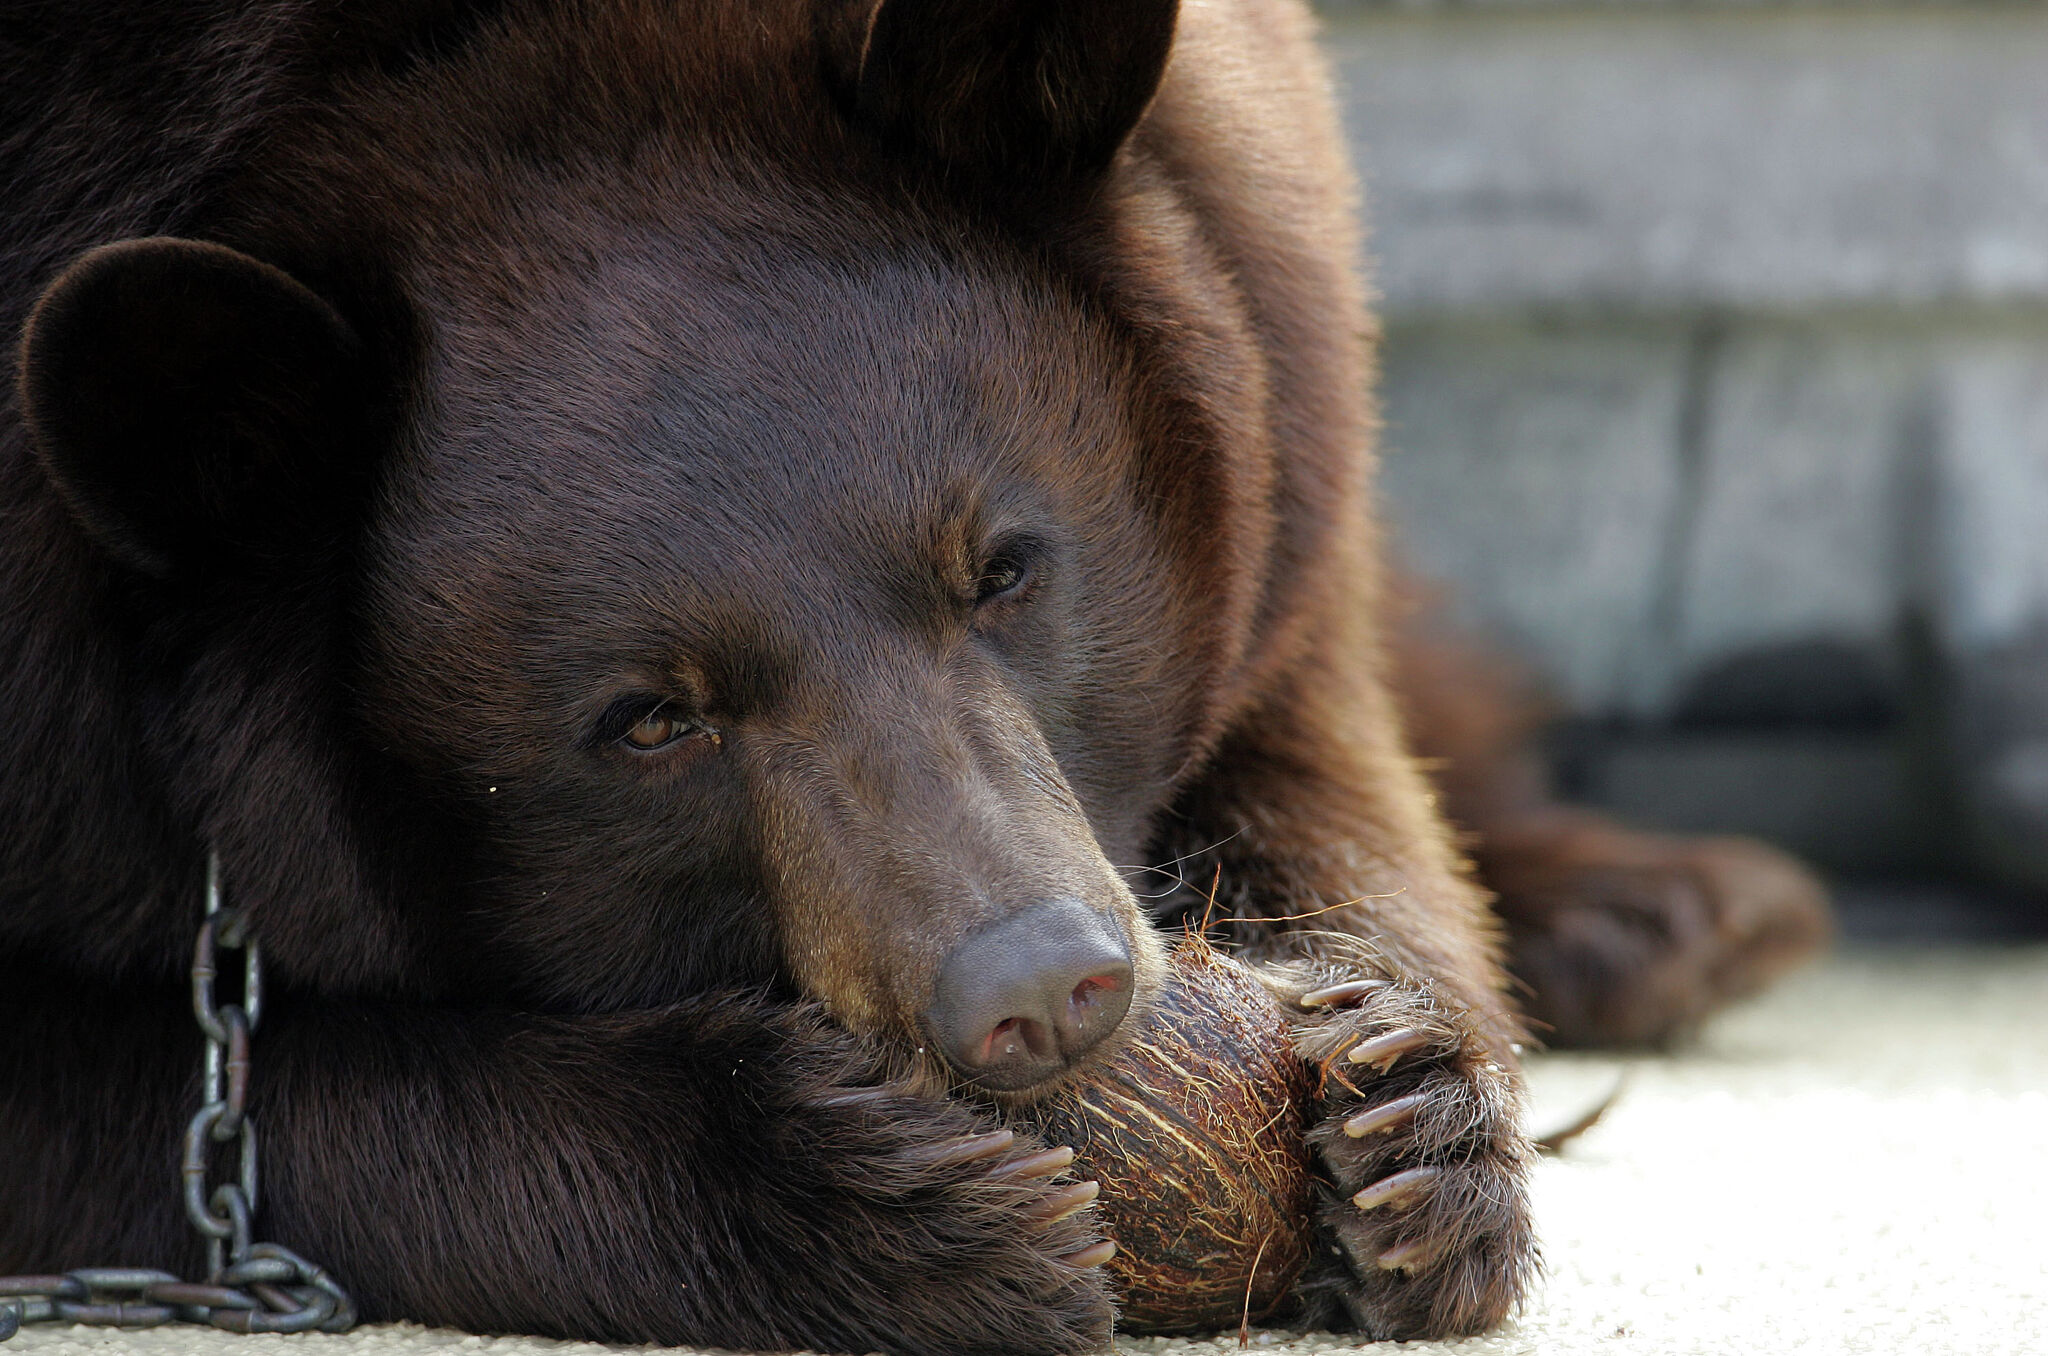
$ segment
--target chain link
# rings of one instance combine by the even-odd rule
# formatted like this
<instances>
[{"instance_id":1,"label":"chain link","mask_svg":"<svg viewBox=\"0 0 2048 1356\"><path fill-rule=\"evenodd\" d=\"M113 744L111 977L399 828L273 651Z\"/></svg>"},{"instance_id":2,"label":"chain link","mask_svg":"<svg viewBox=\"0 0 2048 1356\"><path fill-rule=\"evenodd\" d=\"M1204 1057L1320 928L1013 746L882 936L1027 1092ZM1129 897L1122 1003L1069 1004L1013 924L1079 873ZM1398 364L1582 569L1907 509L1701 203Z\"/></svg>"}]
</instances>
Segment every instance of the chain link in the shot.
<instances>
[{"instance_id":1,"label":"chain link","mask_svg":"<svg viewBox=\"0 0 2048 1356\"><path fill-rule=\"evenodd\" d=\"M130 1268L86 1268L58 1275L0 1276L0 1341L6 1341L25 1323L56 1322L127 1328L151 1327L179 1320L239 1332L347 1331L357 1319L348 1293L327 1272L278 1244L251 1241L258 1202L257 1134L246 1105L251 1073L251 1039L261 1019L263 996L260 951L239 910L222 905L218 856L209 853L204 908L190 973L194 1016L204 1036L202 1106L186 1126L181 1164L182 1198L187 1219L207 1244L208 1282L187 1283L169 1272ZM242 953L239 1002L217 1001L220 952ZM236 1167L231 1179L208 1185L214 1151L232 1147Z\"/></svg>"}]
</instances>

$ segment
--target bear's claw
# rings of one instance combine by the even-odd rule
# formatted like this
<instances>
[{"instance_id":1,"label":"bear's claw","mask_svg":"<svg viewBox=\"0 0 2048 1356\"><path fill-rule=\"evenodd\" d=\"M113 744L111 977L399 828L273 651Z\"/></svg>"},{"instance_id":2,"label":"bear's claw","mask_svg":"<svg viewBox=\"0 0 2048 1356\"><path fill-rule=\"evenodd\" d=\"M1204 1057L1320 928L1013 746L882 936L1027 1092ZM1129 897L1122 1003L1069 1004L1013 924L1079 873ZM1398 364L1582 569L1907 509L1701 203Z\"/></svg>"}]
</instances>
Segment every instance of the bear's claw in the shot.
<instances>
[{"instance_id":1,"label":"bear's claw","mask_svg":"<svg viewBox=\"0 0 2048 1356\"><path fill-rule=\"evenodd\" d=\"M1381 980L1362 979L1342 982L1316 989L1302 995L1297 1002L1305 1009L1324 1006L1348 1006L1368 994L1387 987L1389 981Z\"/></svg>"},{"instance_id":2,"label":"bear's claw","mask_svg":"<svg viewBox=\"0 0 2048 1356\"><path fill-rule=\"evenodd\" d=\"M1114 1240L1104 1240L1062 1259L1068 1265L1082 1269L1094 1268L1105 1264L1115 1256L1118 1249Z\"/></svg>"},{"instance_id":3,"label":"bear's claw","mask_svg":"<svg viewBox=\"0 0 2048 1356\"><path fill-rule=\"evenodd\" d=\"M1429 1034L1414 1030L1396 1030L1361 1042L1348 1050L1347 1057L1353 1063L1371 1065L1381 1074L1387 1073L1402 1055L1414 1052L1430 1042Z\"/></svg>"},{"instance_id":4,"label":"bear's claw","mask_svg":"<svg viewBox=\"0 0 2048 1356\"><path fill-rule=\"evenodd\" d=\"M1065 1186L1043 1198L1029 1213L1034 1221L1041 1224L1055 1223L1094 1203L1100 1195L1099 1182L1089 1180Z\"/></svg>"},{"instance_id":5,"label":"bear's claw","mask_svg":"<svg viewBox=\"0 0 2048 1356\"><path fill-rule=\"evenodd\" d=\"M1380 1255L1376 1260L1376 1264L1380 1269L1390 1271L1414 1271L1434 1260L1435 1250L1420 1239L1399 1244Z\"/></svg>"},{"instance_id":6,"label":"bear's claw","mask_svg":"<svg viewBox=\"0 0 2048 1356\"><path fill-rule=\"evenodd\" d=\"M1351 1202L1361 1210L1371 1210L1390 1202L1403 1200L1429 1185L1442 1174L1442 1169L1431 1166L1421 1166L1397 1172L1355 1193Z\"/></svg>"},{"instance_id":7,"label":"bear's claw","mask_svg":"<svg viewBox=\"0 0 2048 1356\"><path fill-rule=\"evenodd\" d=\"M1052 1175L1072 1165L1076 1154L1070 1146L1057 1146L1000 1164L990 1170L988 1176L995 1180L1020 1180Z\"/></svg>"},{"instance_id":8,"label":"bear's claw","mask_svg":"<svg viewBox=\"0 0 2048 1356\"><path fill-rule=\"evenodd\" d=\"M1324 1071L1323 1109L1310 1134L1329 1192L1318 1218L1333 1245L1296 1287L1307 1326L1349 1327L1372 1339L1434 1338L1482 1332L1500 1322L1519 1300L1536 1266L1525 1179L1534 1154L1520 1125L1520 1087L1470 1016L1428 979L1414 978L1360 946L1356 956L1274 964L1262 969L1277 995L1298 1007L1295 1042L1306 1063Z\"/></svg>"},{"instance_id":9,"label":"bear's claw","mask_svg":"<svg viewBox=\"0 0 2048 1356\"><path fill-rule=\"evenodd\" d=\"M1427 1100L1423 1094L1417 1093L1397 1098L1353 1116L1344 1122L1344 1133L1353 1138L1361 1138L1367 1135L1393 1129L1410 1121Z\"/></svg>"},{"instance_id":10,"label":"bear's claw","mask_svg":"<svg viewBox=\"0 0 2048 1356\"><path fill-rule=\"evenodd\" d=\"M932 1167L954 1166L993 1157L1012 1146L1016 1137L1013 1131L1004 1129L920 1146L905 1152L904 1157Z\"/></svg>"}]
</instances>

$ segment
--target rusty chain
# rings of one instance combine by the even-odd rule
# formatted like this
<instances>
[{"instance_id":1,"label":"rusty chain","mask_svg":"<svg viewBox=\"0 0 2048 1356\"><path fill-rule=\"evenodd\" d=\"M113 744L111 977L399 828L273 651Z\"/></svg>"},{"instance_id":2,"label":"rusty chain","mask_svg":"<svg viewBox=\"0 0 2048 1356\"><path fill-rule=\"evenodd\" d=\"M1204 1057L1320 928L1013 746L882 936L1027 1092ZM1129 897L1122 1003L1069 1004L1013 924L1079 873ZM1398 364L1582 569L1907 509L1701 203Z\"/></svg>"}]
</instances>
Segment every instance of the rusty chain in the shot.
<instances>
[{"instance_id":1,"label":"rusty chain","mask_svg":"<svg viewBox=\"0 0 2048 1356\"><path fill-rule=\"evenodd\" d=\"M189 1283L168 1272L136 1268L85 1268L58 1275L0 1276L0 1342L10 1338L24 1323L57 1322L127 1328L150 1327L179 1320L237 1332L347 1331L357 1319L348 1293L326 1271L278 1244L251 1241L258 1200L257 1136L246 1106L251 1069L250 1040L262 1013L261 954L238 909L222 906L218 855L209 854L204 910L191 969L193 1013L205 1037L202 1106L186 1127L181 1165L182 1197L188 1221L207 1243L208 1281ZM241 951L243 958L240 1002L216 1002L219 951ZM216 1148L235 1144L235 1173L208 1189L210 1162Z\"/></svg>"}]
</instances>

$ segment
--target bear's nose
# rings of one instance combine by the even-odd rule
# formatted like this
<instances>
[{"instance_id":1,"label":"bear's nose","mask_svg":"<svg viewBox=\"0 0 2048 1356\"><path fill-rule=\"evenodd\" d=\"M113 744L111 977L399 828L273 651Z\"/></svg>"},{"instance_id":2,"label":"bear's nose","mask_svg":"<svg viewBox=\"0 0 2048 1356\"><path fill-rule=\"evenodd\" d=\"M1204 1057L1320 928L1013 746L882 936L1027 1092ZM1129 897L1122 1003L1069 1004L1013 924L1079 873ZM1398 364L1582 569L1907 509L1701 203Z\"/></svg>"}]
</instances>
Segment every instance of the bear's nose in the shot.
<instances>
[{"instance_id":1,"label":"bear's nose","mask_svg":"<svg viewBox=\"0 0 2048 1356\"><path fill-rule=\"evenodd\" d=\"M1133 979L1129 947L1116 924L1074 898L1041 902L967 936L942 963L929 1022L944 1055L980 1087L1016 1092L1052 1078L1115 1030L1130 1007Z\"/></svg>"}]
</instances>

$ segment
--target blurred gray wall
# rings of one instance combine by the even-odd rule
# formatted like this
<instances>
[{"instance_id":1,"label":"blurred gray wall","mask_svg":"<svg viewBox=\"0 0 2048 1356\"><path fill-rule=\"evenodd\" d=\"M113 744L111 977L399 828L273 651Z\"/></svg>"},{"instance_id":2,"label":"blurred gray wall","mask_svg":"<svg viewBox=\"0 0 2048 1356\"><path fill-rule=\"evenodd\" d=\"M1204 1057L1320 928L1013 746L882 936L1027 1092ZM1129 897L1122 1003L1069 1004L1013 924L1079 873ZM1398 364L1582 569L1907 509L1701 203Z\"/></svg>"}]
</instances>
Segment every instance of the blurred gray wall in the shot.
<instances>
[{"instance_id":1,"label":"blurred gray wall","mask_svg":"<svg viewBox=\"0 0 2048 1356\"><path fill-rule=\"evenodd\" d=\"M1559 745L1561 776L1575 793L1667 827L1761 831L1851 875L1987 876L2048 883L2048 8L1629 1L1376 5L1330 0L1323 9L1366 193L1385 321L1385 491L1401 548L1414 568L1452 584L1459 617L1508 644L1549 684L1570 717Z\"/></svg>"}]
</instances>

